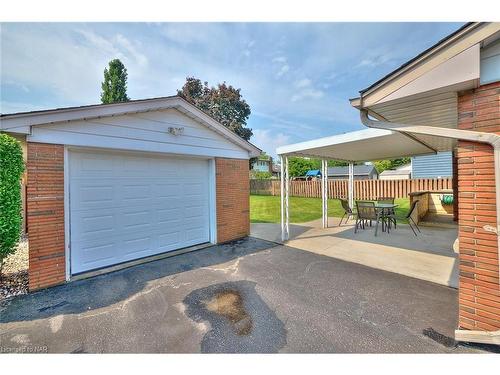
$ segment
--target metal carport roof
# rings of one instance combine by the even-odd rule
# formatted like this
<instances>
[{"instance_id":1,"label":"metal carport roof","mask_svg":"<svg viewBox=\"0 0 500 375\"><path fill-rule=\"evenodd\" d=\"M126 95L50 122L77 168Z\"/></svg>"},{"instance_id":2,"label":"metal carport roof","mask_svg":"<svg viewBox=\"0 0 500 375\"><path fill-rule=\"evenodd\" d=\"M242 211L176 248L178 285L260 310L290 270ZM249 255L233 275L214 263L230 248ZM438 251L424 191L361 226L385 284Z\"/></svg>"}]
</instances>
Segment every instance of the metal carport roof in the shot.
<instances>
[{"instance_id":1,"label":"metal carport roof","mask_svg":"<svg viewBox=\"0 0 500 375\"><path fill-rule=\"evenodd\" d=\"M407 135L401 133L388 130L378 129L366 129L357 131L279 147L276 149L277 155L310 157L322 159L341 160L354 162L358 162L383 159L388 159L406 156L422 155L436 153L433 149Z\"/></svg>"}]
</instances>

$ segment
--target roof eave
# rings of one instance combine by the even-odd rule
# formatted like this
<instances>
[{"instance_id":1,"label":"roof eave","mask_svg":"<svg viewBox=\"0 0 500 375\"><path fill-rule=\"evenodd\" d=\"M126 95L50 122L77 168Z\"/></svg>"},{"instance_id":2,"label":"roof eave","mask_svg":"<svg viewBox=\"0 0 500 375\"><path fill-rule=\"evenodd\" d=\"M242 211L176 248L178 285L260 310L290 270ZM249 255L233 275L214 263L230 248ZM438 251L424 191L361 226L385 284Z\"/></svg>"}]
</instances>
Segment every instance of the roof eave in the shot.
<instances>
[{"instance_id":1,"label":"roof eave","mask_svg":"<svg viewBox=\"0 0 500 375\"><path fill-rule=\"evenodd\" d=\"M245 140L232 131L221 124L204 112L184 99L178 96L165 97L139 100L102 105L96 105L62 108L50 110L18 113L1 115L0 120L0 130L29 134L31 126L97 118L106 117L120 116L128 114L152 111L173 108L179 110L189 116L202 123L231 141L249 152L249 157L253 158L261 154L262 150L251 143Z\"/></svg>"},{"instance_id":2,"label":"roof eave","mask_svg":"<svg viewBox=\"0 0 500 375\"><path fill-rule=\"evenodd\" d=\"M351 105L357 109L368 108L375 104L392 93L433 69L461 52L466 50L472 46L482 42L496 33L500 31L500 24L492 22L474 22L465 25L454 33L443 39L431 47L381 79L377 81L367 88L360 91L360 97L350 99Z\"/></svg>"}]
</instances>

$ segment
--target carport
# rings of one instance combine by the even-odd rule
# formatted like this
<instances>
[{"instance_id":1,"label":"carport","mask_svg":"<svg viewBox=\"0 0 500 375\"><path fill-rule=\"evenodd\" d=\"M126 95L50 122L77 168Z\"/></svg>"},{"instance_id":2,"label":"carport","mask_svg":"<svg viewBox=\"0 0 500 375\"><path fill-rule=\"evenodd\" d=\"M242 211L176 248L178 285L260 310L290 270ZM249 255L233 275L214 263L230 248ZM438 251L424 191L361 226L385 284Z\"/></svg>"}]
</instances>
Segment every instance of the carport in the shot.
<instances>
[{"instance_id":1,"label":"carport","mask_svg":"<svg viewBox=\"0 0 500 375\"><path fill-rule=\"evenodd\" d=\"M337 160L349 162L348 199L351 209L354 205L354 179L353 168L355 163L384 159L392 159L400 157L423 155L435 153L439 151L446 151L453 147L453 142L434 142L434 146L419 139L414 135L381 129L367 129L279 147L277 153L281 159L281 209L282 241L289 240L289 185L288 158L291 156L308 157L322 160L322 206L323 228L328 228L328 201L327 164L328 160Z\"/></svg>"},{"instance_id":2,"label":"carport","mask_svg":"<svg viewBox=\"0 0 500 375\"><path fill-rule=\"evenodd\" d=\"M353 203L353 185L352 166L353 162L402 156L409 156L442 151L454 151L458 168L454 171L455 193L458 202L460 279L459 292L459 324L454 336L457 340L500 344L499 282L500 268L498 261L500 249L500 115L499 108L500 78L500 23L470 22L360 92L359 97L350 100L352 106L359 110L361 123L377 133L356 132L280 147L276 152L282 159L282 237L285 241L289 236L288 173L287 169L288 157L293 155L320 158L324 169L329 159L343 160L350 162L349 201ZM327 227L326 214L327 194L326 174L323 172L323 227Z\"/></svg>"}]
</instances>

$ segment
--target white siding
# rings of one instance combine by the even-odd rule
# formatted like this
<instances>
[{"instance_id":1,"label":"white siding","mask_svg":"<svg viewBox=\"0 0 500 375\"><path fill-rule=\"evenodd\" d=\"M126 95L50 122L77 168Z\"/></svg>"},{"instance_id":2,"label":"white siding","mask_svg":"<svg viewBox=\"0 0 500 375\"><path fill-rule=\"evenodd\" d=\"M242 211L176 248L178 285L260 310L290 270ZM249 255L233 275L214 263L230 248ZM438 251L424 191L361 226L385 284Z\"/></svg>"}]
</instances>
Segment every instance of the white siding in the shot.
<instances>
[{"instance_id":1,"label":"white siding","mask_svg":"<svg viewBox=\"0 0 500 375\"><path fill-rule=\"evenodd\" d=\"M498 41L493 44L481 50L481 65L480 83L485 84L495 82L500 80L500 41Z\"/></svg>"},{"instance_id":2,"label":"white siding","mask_svg":"<svg viewBox=\"0 0 500 375\"><path fill-rule=\"evenodd\" d=\"M213 157L225 157L249 159L248 152L232 142L175 109L167 109L156 111L87 120L82 120L36 126L32 128L32 135L28 136L28 141L61 144L77 146L99 147L115 149L145 151ZM184 127L183 135L175 136L168 133L168 127Z\"/></svg>"},{"instance_id":3,"label":"white siding","mask_svg":"<svg viewBox=\"0 0 500 375\"><path fill-rule=\"evenodd\" d=\"M451 152L441 152L434 155L412 157L412 178L427 178L452 177L452 156Z\"/></svg>"}]
</instances>

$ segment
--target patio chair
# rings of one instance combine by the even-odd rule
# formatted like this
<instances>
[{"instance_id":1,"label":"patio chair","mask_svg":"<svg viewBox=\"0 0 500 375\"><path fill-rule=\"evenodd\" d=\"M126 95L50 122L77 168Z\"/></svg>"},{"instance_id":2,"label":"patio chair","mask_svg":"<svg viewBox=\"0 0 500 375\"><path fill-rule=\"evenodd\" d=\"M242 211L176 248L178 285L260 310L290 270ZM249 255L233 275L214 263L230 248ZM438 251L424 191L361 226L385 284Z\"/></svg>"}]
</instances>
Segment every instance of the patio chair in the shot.
<instances>
[{"instance_id":1,"label":"patio chair","mask_svg":"<svg viewBox=\"0 0 500 375\"><path fill-rule=\"evenodd\" d=\"M417 204L420 200L414 200L409 209L407 214L403 216L397 216L396 214L388 215L388 218L395 223L397 219L406 219L415 236L417 236L417 233L414 228L415 227L420 234L421 232L416 222L413 220L412 215L416 208Z\"/></svg>"},{"instance_id":2,"label":"patio chair","mask_svg":"<svg viewBox=\"0 0 500 375\"><path fill-rule=\"evenodd\" d=\"M344 224L347 223L350 218L355 216L355 212L351 209L347 200L348 199L341 199L343 198L339 199L341 203L341 205L344 211L344 213L339 223L339 227L341 225L344 218L347 214L346 222L345 220Z\"/></svg>"},{"instance_id":3,"label":"patio chair","mask_svg":"<svg viewBox=\"0 0 500 375\"><path fill-rule=\"evenodd\" d=\"M377 236L378 230L378 224L380 220L384 220L380 213L376 210L374 202L366 201L356 201L357 214L356 215L355 233L357 233L358 226L365 229L365 223L370 221L370 225L372 220L376 221L375 232L375 236Z\"/></svg>"}]
</instances>

